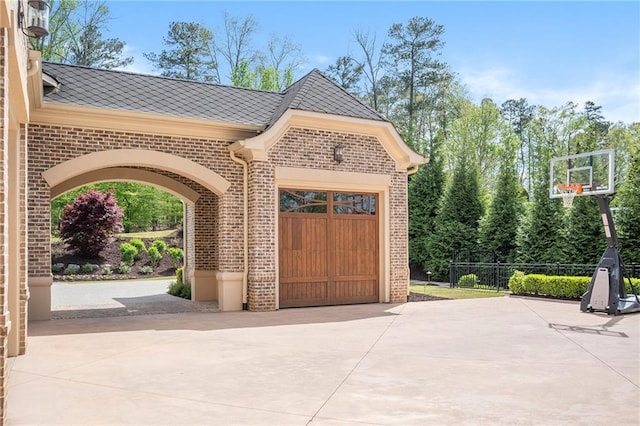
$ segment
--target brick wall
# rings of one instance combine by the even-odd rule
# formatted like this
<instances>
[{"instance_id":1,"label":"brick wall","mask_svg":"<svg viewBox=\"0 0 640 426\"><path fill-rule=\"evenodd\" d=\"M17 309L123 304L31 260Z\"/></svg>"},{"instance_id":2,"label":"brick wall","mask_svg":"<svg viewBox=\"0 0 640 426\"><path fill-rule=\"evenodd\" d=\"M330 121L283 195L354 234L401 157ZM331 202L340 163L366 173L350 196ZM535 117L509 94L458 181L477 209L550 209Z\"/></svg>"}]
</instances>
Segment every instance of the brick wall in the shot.
<instances>
[{"instance_id":1,"label":"brick wall","mask_svg":"<svg viewBox=\"0 0 640 426\"><path fill-rule=\"evenodd\" d=\"M314 169L320 169L389 175L392 179L390 190L390 265L391 269L390 298L392 303L401 303L407 301L408 259L408 240L407 174L396 170L396 164L375 137L362 135L301 128L290 128L269 152L269 161L275 166L309 168L312 175ZM340 142L344 144L344 161L339 164L333 160L333 147ZM262 183L263 189L273 194L273 173L265 173ZM265 209L270 208L275 212L275 200L266 200ZM268 236L270 244L274 237ZM260 199L255 194L253 199ZM251 240L251 248L255 242Z\"/></svg>"},{"instance_id":2,"label":"brick wall","mask_svg":"<svg viewBox=\"0 0 640 426\"><path fill-rule=\"evenodd\" d=\"M62 162L97 151L124 149L145 149L172 154L194 161L214 171L232 183L228 200L233 202L242 197L242 167L231 160L227 147L230 141L175 137L113 131L32 124L29 128L28 152L29 176L29 242L28 246L29 260L29 275L34 276L50 276L50 217L49 188L40 173ZM194 229L187 229L187 234L196 237L193 241L187 241L188 267L204 270L242 271L242 226L225 226L225 242L236 245L219 245L219 223L221 218L225 224L234 224L242 220L242 210L236 206L233 208L219 201L217 196L191 180L168 172L153 170L175 179L197 191L201 196L194 207L188 210L187 224ZM221 213L232 217L219 218Z\"/></svg>"},{"instance_id":3,"label":"brick wall","mask_svg":"<svg viewBox=\"0 0 640 426\"><path fill-rule=\"evenodd\" d=\"M146 149L168 153L192 160L209 168L231 182L232 186L226 193L219 197L194 182L171 173L155 170L187 185L202 195L194 206L188 206L185 219L187 240L186 253L189 270L217 270L227 272L243 271L243 208L242 167L230 159L227 147L231 141L184 138L134 133L31 124L29 128L28 154L29 174L28 184L29 240L28 246L29 272L31 276L50 276L50 217L49 190L40 173L65 161L97 151L120 149ZM395 163L375 137L337 132L291 127L269 151L267 161L253 161L249 163L248 214L249 239L248 296L248 308L255 311L274 310L276 305L276 242L275 226L277 203L275 192L274 170L276 166L318 169L381 174L391 176L390 201L391 245L389 254L391 266L391 302L406 302L407 264L407 173L395 171ZM339 164L333 160L333 147L339 142L343 143L345 160Z\"/></svg>"}]
</instances>

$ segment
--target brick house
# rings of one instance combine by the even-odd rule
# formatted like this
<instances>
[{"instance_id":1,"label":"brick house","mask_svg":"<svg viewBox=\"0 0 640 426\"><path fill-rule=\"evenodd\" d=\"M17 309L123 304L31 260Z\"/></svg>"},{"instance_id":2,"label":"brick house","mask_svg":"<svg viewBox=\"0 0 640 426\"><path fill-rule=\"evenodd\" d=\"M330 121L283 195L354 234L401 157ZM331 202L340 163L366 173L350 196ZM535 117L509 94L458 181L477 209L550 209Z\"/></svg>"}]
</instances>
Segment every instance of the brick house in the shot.
<instances>
[{"instance_id":1,"label":"brick house","mask_svg":"<svg viewBox=\"0 0 640 426\"><path fill-rule=\"evenodd\" d=\"M221 309L262 311L290 307L379 302L404 303L408 293L407 176L426 160L407 147L390 121L348 94L316 69L280 93L42 62L38 53L28 50L25 38L15 24L15 2L0 3L0 100L2 139L0 146L0 327L0 408L4 406L7 357L26 352L27 319L49 319L51 307L50 199L79 186L100 181L133 181L158 186L184 201L185 269L194 300L217 300Z\"/></svg>"}]
</instances>

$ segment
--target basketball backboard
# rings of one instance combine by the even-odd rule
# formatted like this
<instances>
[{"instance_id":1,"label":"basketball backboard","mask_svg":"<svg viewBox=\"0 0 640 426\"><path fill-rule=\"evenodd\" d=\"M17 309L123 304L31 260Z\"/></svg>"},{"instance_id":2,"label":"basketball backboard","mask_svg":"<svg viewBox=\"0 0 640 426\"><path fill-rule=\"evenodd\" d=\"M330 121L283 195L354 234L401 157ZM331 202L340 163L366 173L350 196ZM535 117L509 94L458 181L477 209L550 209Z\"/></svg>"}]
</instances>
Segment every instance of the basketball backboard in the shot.
<instances>
[{"instance_id":1,"label":"basketball backboard","mask_svg":"<svg viewBox=\"0 0 640 426\"><path fill-rule=\"evenodd\" d=\"M552 158L550 162L550 198L561 198L569 192L573 192L575 196L610 194L614 192L614 174L615 170L613 149L595 151Z\"/></svg>"}]
</instances>

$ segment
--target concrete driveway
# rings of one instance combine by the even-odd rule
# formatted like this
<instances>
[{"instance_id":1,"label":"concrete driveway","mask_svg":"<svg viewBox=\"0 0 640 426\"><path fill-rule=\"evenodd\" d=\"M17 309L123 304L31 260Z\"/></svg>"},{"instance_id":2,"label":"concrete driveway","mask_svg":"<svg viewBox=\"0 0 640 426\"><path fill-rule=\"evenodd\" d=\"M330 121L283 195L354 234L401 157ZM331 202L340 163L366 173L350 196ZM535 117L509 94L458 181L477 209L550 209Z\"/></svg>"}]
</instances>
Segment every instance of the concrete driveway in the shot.
<instances>
[{"instance_id":1,"label":"concrete driveway","mask_svg":"<svg viewBox=\"0 0 640 426\"><path fill-rule=\"evenodd\" d=\"M491 299L421 302L398 305L381 304L285 310L265 313L191 313L31 322L28 354L9 361L8 425L122 425L454 425L462 424L485 425L554 425L605 423L620 425L640 425L640 314L615 317L581 313L577 303L508 297Z\"/></svg>"},{"instance_id":2,"label":"concrete driveway","mask_svg":"<svg viewBox=\"0 0 640 426\"><path fill-rule=\"evenodd\" d=\"M169 284L175 280L161 280L154 279L148 280L81 282L54 282L51 293L52 319L99 318L121 316L193 312L219 312L217 302L194 302L167 294Z\"/></svg>"}]
</instances>

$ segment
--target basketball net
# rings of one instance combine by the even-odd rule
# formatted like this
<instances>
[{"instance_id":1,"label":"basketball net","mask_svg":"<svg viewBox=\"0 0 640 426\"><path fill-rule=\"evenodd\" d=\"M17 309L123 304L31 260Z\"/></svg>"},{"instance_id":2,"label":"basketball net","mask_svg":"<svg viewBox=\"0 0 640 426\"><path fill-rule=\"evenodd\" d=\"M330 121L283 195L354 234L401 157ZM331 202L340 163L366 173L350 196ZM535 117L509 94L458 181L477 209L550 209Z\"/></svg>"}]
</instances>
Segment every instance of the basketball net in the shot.
<instances>
[{"instance_id":1,"label":"basketball net","mask_svg":"<svg viewBox=\"0 0 640 426\"><path fill-rule=\"evenodd\" d=\"M560 184L556 185L556 187L560 193L563 201L563 208L570 208L572 207L575 196L582 193L582 185L575 183L571 183L567 184Z\"/></svg>"}]
</instances>

